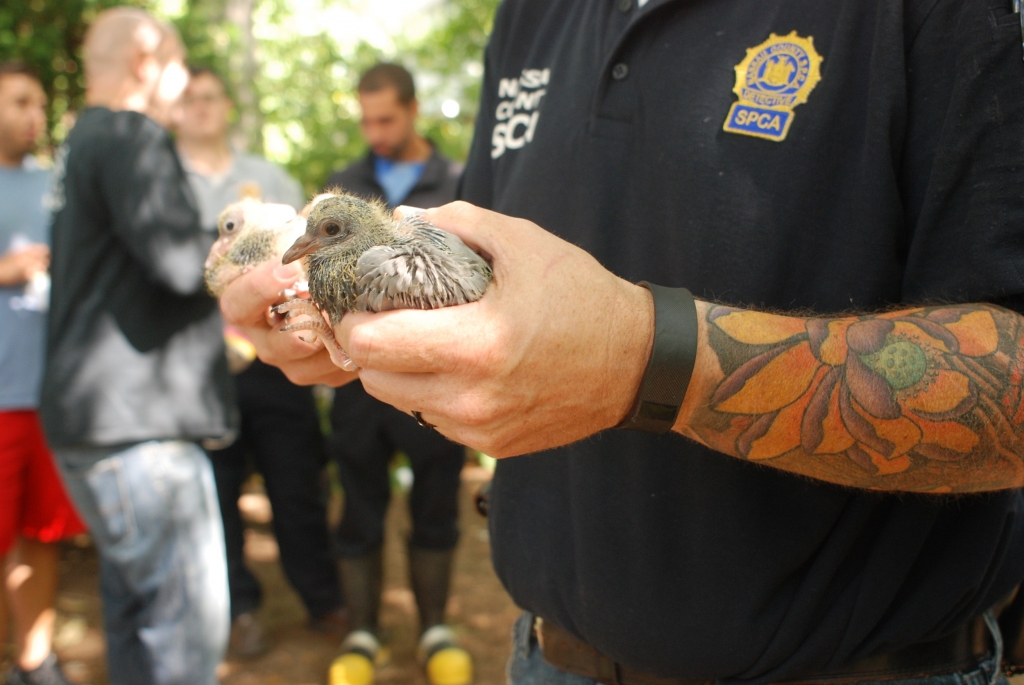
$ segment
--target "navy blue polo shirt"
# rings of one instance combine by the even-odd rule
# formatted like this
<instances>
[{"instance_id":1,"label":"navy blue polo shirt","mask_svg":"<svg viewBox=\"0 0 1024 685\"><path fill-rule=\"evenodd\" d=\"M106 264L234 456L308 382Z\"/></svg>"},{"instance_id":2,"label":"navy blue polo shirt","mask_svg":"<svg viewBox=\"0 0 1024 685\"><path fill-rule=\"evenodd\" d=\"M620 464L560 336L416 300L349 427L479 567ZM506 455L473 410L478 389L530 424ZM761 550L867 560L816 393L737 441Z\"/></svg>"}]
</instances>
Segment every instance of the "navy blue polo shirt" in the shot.
<instances>
[{"instance_id":1,"label":"navy blue polo shirt","mask_svg":"<svg viewBox=\"0 0 1024 685\"><path fill-rule=\"evenodd\" d=\"M1024 80L1019 19L1006 0L873 0L823 3L815 0L651 0L638 7L635 0L507 0L499 10L487 56L481 110L462 188L463 199L536 223L589 251L610 270L627 279L689 288L700 298L742 306L825 314L936 300L997 302L1021 310L1024 292ZM680 436L609 431L570 447L498 463L490 521L496 570L517 604L564 627L623 664L667 676L761 682L785 679L943 635L998 601L1024 578L1024 498L1019 490L957 498L858 491L800 477L712 452Z\"/></svg>"}]
</instances>

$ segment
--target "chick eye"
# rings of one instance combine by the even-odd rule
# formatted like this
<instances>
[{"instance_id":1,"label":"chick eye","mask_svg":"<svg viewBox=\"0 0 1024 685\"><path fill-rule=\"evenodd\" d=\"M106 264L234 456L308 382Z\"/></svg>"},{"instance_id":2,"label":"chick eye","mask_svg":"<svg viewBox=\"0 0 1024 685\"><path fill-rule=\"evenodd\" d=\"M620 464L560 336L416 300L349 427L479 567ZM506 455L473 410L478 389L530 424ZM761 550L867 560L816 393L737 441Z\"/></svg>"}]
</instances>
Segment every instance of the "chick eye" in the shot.
<instances>
[{"instance_id":1,"label":"chick eye","mask_svg":"<svg viewBox=\"0 0 1024 685\"><path fill-rule=\"evenodd\" d=\"M341 227L338 223L330 222L324 225L324 231L327 235L332 236L338 235L341 231Z\"/></svg>"},{"instance_id":2,"label":"chick eye","mask_svg":"<svg viewBox=\"0 0 1024 685\"><path fill-rule=\"evenodd\" d=\"M225 224L225 230L229 232L233 230L234 230L236 223L233 221L228 220Z\"/></svg>"}]
</instances>

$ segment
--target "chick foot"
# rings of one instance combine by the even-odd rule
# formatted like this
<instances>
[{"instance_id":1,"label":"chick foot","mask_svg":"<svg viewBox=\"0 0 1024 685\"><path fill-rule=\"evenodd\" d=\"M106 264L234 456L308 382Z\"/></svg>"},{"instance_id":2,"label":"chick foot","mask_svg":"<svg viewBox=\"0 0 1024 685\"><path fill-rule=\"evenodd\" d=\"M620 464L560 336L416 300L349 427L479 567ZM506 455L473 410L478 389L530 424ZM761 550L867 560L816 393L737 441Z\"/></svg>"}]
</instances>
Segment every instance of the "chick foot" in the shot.
<instances>
[{"instance_id":1,"label":"chick foot","mask_svg":"<svg viewBox=\"0 0 1024 685\"><path fill-rule=\"evenodd\" d=\"M285 316L287 322L298 316L307 316L305 320L287 324L278 330L282 332L302 330L308 330L313 334L311 338L299 337L306 342L313 343L318 338L323 342L334 364L346 371L354 371L358 368L336 340L333 330L324 320L317 306L312 301L295 298L273 308L274 312Z\"/></svg>"}]
</instances>

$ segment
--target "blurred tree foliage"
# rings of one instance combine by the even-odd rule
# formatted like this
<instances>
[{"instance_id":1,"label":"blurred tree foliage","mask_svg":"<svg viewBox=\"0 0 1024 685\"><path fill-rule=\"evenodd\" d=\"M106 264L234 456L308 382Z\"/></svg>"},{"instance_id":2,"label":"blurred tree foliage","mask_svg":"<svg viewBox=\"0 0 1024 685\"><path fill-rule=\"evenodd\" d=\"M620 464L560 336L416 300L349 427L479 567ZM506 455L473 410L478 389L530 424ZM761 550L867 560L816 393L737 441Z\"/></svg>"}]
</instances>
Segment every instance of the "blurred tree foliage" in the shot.
<instances>
[{"instance_id":1,"label":"blurred tree foliage","mask_svg":"<svg viewBox=\"0 0 1024 685\"><path fill-rule=\"evenodd\" d=\"M49 115L51 136L58 142L63 139L71 122L65 115L81 108L84 94L84 82L80 50L87 26L99 11L117 5L146 6L147 0L3 0L0 4L0 61L22 61L35 67L39 72L50 102Z\"/></svg>"},{"instance_id":2,"label":"blurred tree foliage","mask_svg":"<svg viewBox=\"0 0 1024 685\"><path fill-rule=\"evenodd\" d=\"M360 73L378 60L399 61L416 76L421 115L419 127L449 157L464 161L469 148L478 103L483 53L499 0L441 0L421 18L432 28L414 38L396 37L394 51L386 54L364 41L342 54L327 33L311 36L284 36L260 42L263 70L257 81L264 117L265 153L287 165L290 171L301 180L309 193L319 189L331 170L342 167L366 152L358 127L359 108L355 90ZM459 115L446 117L440 108L447 99L459 103Z\"/></svg>"},{"instance_id":3,"label":"blurred tree foliage","mask_svg":"<svg viewBox=\"0 0 1024 685\"><path fill-rule=\"evenodd\" d=\"M234 146L263 154L287 167L310 195L318 191L331 170L361 154L357 122L348 97L351 63L371 63L378 55L361 43L356 54L342 55L335 41L325 32L313 35L299 35L287 30L291 15L287 0L262 0L257 4L250 0L188 0L184 12L174 20L187 46L191 64L208 67L224 77L227 89L236 103ZM249 42L255 22L261 26L264 34ZM247 73L247 62L257 66L250 79Z\"/></svg>"},{"instance_id":4,"label":"blurred tree foliage","mask_svg":"<svg viewBox=\"0 0 1024 685\"><path fill-rule=\"evenodd\" d=\"M309 36L296 32L291 0L178 0L179 4L169 12L188 49L191 63L210 67L223 76L237 106L235 146L265 154L286 166L310 194L319 189L329 173L365 153L358 125L359 112L355 89L360 72L381 58L401 62L416 75L421 114L420 129L448 156L462 160L468 151L479 93L483 51L499 0L438 0L417 19L430 28L411 37L396 36L388 53L364 41L342 49L326 30ZM81 108L83 91L80 45L88 23L101 9L127 3L160 13L175 3L164 0L0 0L0 60L19 59L38 67L50 97L51 136L57 142L63 139L70 121L66 114ZM447 99L459 103L457 116L445 116L440 109ZM345 4L345 0L321 0L324 6Z\"/></svg>"},{"instance_id":5,"label":"blurred tree foliage","mask_svg":"<svg viewBox=\"0 0 1024 685\"><path fill-rule=\"evenodd\" d=\"M274 40L261 41L262 69L257 81L263 117L264 152L268 157L285 165L292 174L301 181L309 195L319 191L331 171L345 165L366 152L359 129L359 108L354 92L359 73L381 57L379 51L365 43L358 44L354 50L342 56L337 45L325 32L311 36L284 35Z\"/></svg>"},{"instance_id":6,"label":"blurred tree foliage","mask_svg":"<svg viewBox=\"0 0 1024 685\"><path fill-rule=\"evenodd\" d=\"M483 70L483 52L492 27L494 15L500 0L447 0L436 5L430 31L418 41L398 41L399 54L405 59L400 59L417 77L423 107L422 132L435 141L444 153L455 159L464 160L468 152L478 106ZM459 116L452 118L445 117L437 108L446 99L453 99L460 104Z\"/></svg>"}]
</instances>

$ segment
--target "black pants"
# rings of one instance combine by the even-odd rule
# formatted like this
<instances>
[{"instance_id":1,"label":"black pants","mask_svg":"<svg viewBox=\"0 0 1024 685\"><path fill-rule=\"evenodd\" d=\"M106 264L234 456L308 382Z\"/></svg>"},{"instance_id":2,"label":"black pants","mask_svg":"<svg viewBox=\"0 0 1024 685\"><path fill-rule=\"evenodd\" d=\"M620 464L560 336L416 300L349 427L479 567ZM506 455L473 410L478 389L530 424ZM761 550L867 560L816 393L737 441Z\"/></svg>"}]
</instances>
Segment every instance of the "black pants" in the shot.
<instances>
[{"instance_id":1,"label":"black pants","mask_svg":"<svg viewBox=\"0 0 1024 685\"><path fill-rule=\"evenodd\" d=\"M303 601L311 617L319 617L337 609L342 604L336 568L331 552L322 483L326 455L311 390L290 383L279 370L257 361L235 379L242 422L240 439L228 448L210 453L216 479L225 532L231 600L232 617L257 609L261 602L261 588L256 578L243 563L243 526L237 504L241 486L254 467L262 474L273 511L273 529L279 545L281 562L286 576Z\"/></svg>"},{"instance_id":2,"label":"black pants","mask_svg":"<svg viewBox=\"0 0 1024 685\"><path fill-rule=\"evenodd\" d=\"M409 459L415 477L409 500L412 523L410 546L423 549L446 550L454 548L457 542L458 491L465 454L463 447L451 442L436 432L419 426L413 418L373 398L365 392L358 381L337 389L332 412L331 453L337 462L345 497L344 515L336 536L339 554L346 558L359 557L378 548L383 544L384 519L391 492L388 465L396 450L403 450Z\"/></svg>"}]
</instances>

